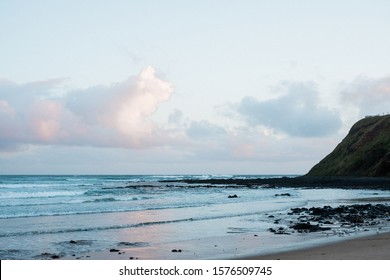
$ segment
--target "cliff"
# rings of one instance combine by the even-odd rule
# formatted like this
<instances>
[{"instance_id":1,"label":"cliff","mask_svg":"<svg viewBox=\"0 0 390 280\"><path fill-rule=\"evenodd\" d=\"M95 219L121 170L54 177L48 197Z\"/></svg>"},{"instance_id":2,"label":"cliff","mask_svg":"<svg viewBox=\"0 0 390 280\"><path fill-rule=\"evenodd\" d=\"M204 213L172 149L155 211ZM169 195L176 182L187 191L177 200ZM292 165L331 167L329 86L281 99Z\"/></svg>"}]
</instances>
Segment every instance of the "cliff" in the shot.
<instances>
[{"instance_id":1,"label":"cliff","mask_svg":"<svg viewBox=\"0 0 390 280\"><path fill-rule=\"evenodd\" d=\"M371 177L390 177L390 114L383 116L372 116L364 118L353 125L348 134L336 148L327 156L323 159L310 170L307 176L338 176Z\"/></svg>"}]
</instances>

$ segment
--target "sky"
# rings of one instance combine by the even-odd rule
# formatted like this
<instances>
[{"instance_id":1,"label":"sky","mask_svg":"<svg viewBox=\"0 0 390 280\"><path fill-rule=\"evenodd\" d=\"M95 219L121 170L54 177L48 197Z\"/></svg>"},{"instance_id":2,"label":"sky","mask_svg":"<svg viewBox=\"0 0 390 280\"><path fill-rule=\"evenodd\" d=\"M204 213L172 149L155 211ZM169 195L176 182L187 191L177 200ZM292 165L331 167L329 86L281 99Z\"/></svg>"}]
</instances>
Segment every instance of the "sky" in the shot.
<instances>
[{"instance_id":1,"label":"sky","mask_svg":"<svg viewBox=\"0 0 390 280\"><path fill-rule=\"evenodd\" d=\"M306 0L214 0L210 1L148 0L67 0L47 1L0 0L0 174L305 174L345 137L353 123L368 115L387 114L390 110L390 1L384 0Z\"/></svg>"}]
</instances>

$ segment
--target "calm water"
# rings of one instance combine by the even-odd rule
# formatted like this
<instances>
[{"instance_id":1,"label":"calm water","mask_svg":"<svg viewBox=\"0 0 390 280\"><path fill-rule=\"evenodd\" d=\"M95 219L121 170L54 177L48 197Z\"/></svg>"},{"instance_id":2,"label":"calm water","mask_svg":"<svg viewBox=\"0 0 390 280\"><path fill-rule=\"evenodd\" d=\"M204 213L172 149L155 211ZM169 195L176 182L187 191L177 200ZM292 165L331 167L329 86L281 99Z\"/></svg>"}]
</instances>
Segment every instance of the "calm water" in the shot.
<instances>
[{"instance_id":1,"label":"calm water","mask_svg":"<svg viewBox=\"0 0 390 280\"><path fill-rule=\"evenodd\" d=\"M286 237L281 241L266 230L273 225L267 217L272 213L286 213L290 207L296 207L356 203L355 199L378 197L390 197L390 192L365 190L326 190L293 188L273 189L256 186L252 188L242 187L191 185L179 182L183 179L216 178L230 178L234 176L196 175L180 176L0 176L0 259L28 259L41 258L42 253L58 254L65 257L122 246L130 248L145 258L172 258L169 248L175 246L187 246L187 253L179 256L183 258L226 258L253 253L254 241L246 240L246 236L261 236L261 251L270 252L287 242L292 243L307 241L307 237L298 236ZM217 241L221 243L220 250L210 250L211 243L217 249ZM235 176L241 178L252 177L259 178L268 176ZM323 238L323 234L314 238L309 242ZM288 192L290 197L276 196ZM237 195L237 198L229 198L229 195Z\"/></svg>"}]
</instances>

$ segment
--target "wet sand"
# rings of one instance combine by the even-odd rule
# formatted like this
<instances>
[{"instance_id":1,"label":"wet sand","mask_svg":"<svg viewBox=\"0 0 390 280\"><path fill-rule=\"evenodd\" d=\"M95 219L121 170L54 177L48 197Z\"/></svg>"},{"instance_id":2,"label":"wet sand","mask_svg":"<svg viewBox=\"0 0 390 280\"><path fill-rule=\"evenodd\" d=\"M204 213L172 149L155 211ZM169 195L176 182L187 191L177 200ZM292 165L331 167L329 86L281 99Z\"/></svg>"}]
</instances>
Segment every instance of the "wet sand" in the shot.
<instances>
[{"instance_id":1,"label":"wet sand","mask_svg":"<svg viewBox=\"0 0 390 280\"><path fill-rule=\"evenodd\" d=\"M362 237L328 243L302 249L297 249L268 254L251 255L246 257L232 258L240 260L390 260L390 232L375 234ZM94 252L77 256L70 256L60 259L103 260L132 260L145 259L142 257L138 258L136 253L127 248L116 248L116 249ZM190 259L185 253L175 254L168 258L165 252L165 258L163 258L156 249L156 259L174 259L181 260ZM168 248L160 248L160 251L167 252ZM150 255L148 259L155 259Z\"/></svg>"},{"instance_id":2,"label":"wet sand","mask_svg":"<svg viewBox=\"0 0 390 280\"><path fill-rule=\"evenodd\" d=\"M264 255L250 256L243 259L249 260L390 260L390 232L387 233L377 234L369 236L332 243L309 248L289 251Z\"/></svg>"}]
</instances>

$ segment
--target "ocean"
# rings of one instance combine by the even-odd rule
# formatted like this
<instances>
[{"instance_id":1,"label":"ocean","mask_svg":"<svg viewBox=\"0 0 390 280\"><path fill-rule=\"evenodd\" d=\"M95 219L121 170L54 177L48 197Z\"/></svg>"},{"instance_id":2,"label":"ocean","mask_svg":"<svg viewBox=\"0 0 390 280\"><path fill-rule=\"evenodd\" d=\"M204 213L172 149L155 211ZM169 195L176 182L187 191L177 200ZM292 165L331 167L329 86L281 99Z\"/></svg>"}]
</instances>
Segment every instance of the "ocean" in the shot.
<instances>
[{"instance_id":1,"label":"ocean","mask_svg":"<svg viewBox=\"0 0 390 280\"><path fill-rule=\"evenodd\" d=\"M268 218L272 216L287 217L287 212L293 207L333 206L357 203L360 200L368 202L390 197L390 191L372 190L364 190L292 188L268 188L264 186L237 186L218 184L190 184L182 180L234 178L248 179L275 177L267 175L138 175L112 176L107 175L71 176L26 176L0 176L0 259L42 259L54 255L64 258L80 257L89 258L88 253L108 250L112 248L125 248L129 258L148 259L222 259L242 257L252 254L269 253L282 249L304 247L313 244L335 240L341 236L324 232L309 234L295 234L278 236L270 232L268 228L275 227L275 220ZM361 234L374 231L374 228L367 228L353 234Z\"/></svg>"}]
</instances>

